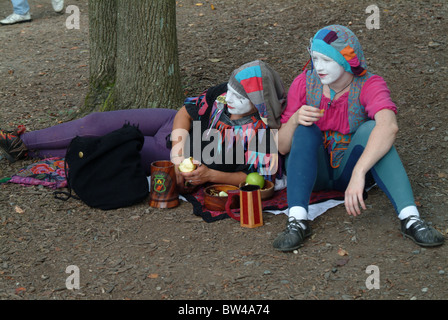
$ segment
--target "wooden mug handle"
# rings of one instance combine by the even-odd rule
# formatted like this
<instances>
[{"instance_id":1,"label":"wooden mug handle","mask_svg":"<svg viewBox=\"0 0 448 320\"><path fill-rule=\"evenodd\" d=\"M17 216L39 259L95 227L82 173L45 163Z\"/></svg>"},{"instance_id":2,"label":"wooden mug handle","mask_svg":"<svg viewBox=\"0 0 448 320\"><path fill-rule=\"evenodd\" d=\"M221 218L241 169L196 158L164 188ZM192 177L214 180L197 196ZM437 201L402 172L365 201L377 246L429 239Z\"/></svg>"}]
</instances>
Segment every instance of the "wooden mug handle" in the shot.
<instances>
[{"instance_id":1,"label":"wooden mug handle","mask_svg":"<svg viewBox=\"0 0 448 320\"><path fill-rule=\"evenodd\" d=\"M230 207L234 196L240 195L240 190L238 189L236 190L229 190L227 191L228 197L225 207L227 214L232 218L237 221L240 221L240 216L239 214L237 215L232 212Z\"/></svg>"}]
</instances>

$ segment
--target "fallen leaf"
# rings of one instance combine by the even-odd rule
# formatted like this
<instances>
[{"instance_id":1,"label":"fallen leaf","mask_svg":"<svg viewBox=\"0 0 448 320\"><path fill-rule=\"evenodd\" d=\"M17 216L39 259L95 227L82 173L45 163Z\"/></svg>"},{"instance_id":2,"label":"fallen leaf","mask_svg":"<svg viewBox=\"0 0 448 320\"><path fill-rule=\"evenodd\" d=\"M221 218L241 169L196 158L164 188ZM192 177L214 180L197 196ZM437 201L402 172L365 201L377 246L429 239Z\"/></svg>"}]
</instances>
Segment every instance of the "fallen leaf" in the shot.
<instances>
[{"instance_id":1,"label":"fallen leaf","mask_svg":"<svg viewBox=\"0 0 448 320\"><path fill-rule=\"evenodd\" d=\"M26 288L22 287L19 287L15 289L15 294L17 295L22 293L26 291Z\"/></svg>"},{"instance_id":2,"label":"fallen leaf","mask_svg":"<svg viewBox=\"0 0 448 320\"><path fill-rule=\"evenodd\" d=\"M340 267L346 265L349 261L350 260L347 256L347 258L342 258L337 260L336 262L336 266Z\"/></svg>"},{"instance_id":3,"label":"fallen leaf","mask_svg":"<svg viewBox=\"0 0 448 320\"><path fill-rule=\"evenodd\" d=\"M17 206L16 205L14 209L16 213L23 214L25 211L19 207Z\"/></svg>"},{"instance_id":4,"label":"fallen leaf","mask_svg":"<svg viewBox=\"0 0 448 320\"><path fill-rule=\"evenodd\" d=\"M428 44L428 46L433 48L437 47L441 45L440 43L434 41L430 41Z\"/></svg>"},{"instance_id":5,"label":"fallen leaf","mask_svg":"<svg viewBox=\"0 0 448 320\"><path fill-rule=\"evenodd\" d=\"M210 58L212 59L207 59L210 61L214 63L220 62L221 60L222 59L214 58Z\"/></svg>"}]
</instances>

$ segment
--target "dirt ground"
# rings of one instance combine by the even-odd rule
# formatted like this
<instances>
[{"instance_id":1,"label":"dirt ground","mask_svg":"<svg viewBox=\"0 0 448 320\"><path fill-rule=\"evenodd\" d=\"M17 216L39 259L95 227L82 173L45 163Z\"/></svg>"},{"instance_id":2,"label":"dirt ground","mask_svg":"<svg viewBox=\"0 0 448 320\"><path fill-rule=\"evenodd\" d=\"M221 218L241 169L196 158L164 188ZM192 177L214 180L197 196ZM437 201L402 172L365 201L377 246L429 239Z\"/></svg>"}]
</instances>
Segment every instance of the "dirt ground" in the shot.
<instances>
[{"instance_id":1,"label":"dirt ground","mask_svg":"<svg viewBox=\"0 0 448 320\"><path fill-rule=\"evenodd\" d=\"M379 189L370 190L367 202L368 210L355 219L347 215L342 205L330 210L311 224L314 234L297 253L279 253L272 248L272 241L284 227L286 215L264 214L265 226L254 229L243 229L231 218L208 224L192 213L192 205L185 202L175 209L163 210L150 208L147 202L129 208L110 211L94 210L76 201L61 202L53 199L53 190L4 183L0 188L0 300L96 300L100 299L165 300L223 300L246 299L269 300L444 300L448 298L448 245L425 250L401 236L398 219L388 199ZM202 0L178 0L177 4L179 49L183 83L187 96L194 96L210 86L226 81L231 71L243 63L262 58L277 70L288 87L307 61L306 44L318 29L330 23L350 26L362 43L371 71L386 78L399 111L398 119L401 130L396 144L409 175L422 216L446 236L448 229L448 173L447 44L447 5L445 1L370 1ZM87 91L89 55L87 0L70 0L65 3L80 8L80 29L67 29L65 23L70 14L54 14L49 0L30 0L33 19L31 23L0 27L0 128L11 129L22 123L30 130L41 129L67 120L81 107ZM66 289L66 268L73 265L80 269L80 290ZM10 176L31 161L20 161L11 165L4 158L0 162L0 178ZM366 8L373 3L379 8L380 29L368 29ZM366 281L371 274L365 271L370 266L378 266L379 288L370 289ZM6 17L13 11L9 0L0 0L0 18Z\"/></svg>"}]
</instances>

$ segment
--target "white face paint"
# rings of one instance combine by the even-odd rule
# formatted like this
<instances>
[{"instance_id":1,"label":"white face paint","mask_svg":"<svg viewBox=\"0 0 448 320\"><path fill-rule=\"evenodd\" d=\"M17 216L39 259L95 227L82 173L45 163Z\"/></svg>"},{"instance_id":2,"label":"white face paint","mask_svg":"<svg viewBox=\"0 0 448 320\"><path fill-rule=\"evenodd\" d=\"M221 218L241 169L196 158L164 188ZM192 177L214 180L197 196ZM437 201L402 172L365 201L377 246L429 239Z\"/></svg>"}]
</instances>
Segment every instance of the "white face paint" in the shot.
<instances>
[{"instance_id":1,"label":"white face paint","mask_svg":"<svg viewBox=\"0 0 448 320\"><path fill-rule=\"evenodd\" d=\"M343 67L339 65L336 61L327 56L313 50L312 55L313 63L317 73L320 79L322 84L328 85L336 81L343 75L345 71Z\"/></svg>"},{"instance_id":2,"label":"white face paint","mask_svg":"<svg viewBox=\"0 0 448 320\"><path fill-rule=\"evenodd\" d=\"M238 115L244 114L250 112L252 109L252 105L249 99L243 96L237 92L228 84L227 88L228 88L226 96L226 99L229 113L231 114Z\"/></svg>"}]
</instances>

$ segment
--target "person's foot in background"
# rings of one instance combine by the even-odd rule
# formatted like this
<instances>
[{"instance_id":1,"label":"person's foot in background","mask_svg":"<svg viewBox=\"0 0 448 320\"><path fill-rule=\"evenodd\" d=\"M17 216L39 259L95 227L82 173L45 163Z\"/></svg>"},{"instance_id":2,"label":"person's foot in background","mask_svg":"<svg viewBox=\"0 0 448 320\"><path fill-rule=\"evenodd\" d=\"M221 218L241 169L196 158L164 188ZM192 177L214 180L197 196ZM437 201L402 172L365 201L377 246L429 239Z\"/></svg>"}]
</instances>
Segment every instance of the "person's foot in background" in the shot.
<instances>
[{"instance_id":1,"label":"person's foot in background","mask_svg":"<svg viewBox=\"0 0 448 320\"><path fill-rule=\"evenodd\" d=\"M27 14L23 15L21 15L14 13L10 15L4 19L0 21L0 24L5 25L10 25L18 23L29 22L32 20L29 12Z\"/></svg>"},{"instance_id":2,"label":"person's foot in background","mask_svg":"<svg viewBox=\"0 0 448 320\"><path fill-rule=\"evenodd\" d=\"M61 13L63 11L64 7L64 0L52 0L52 4L53 8L56 13Z\"/></svg>"}]
</instances>

